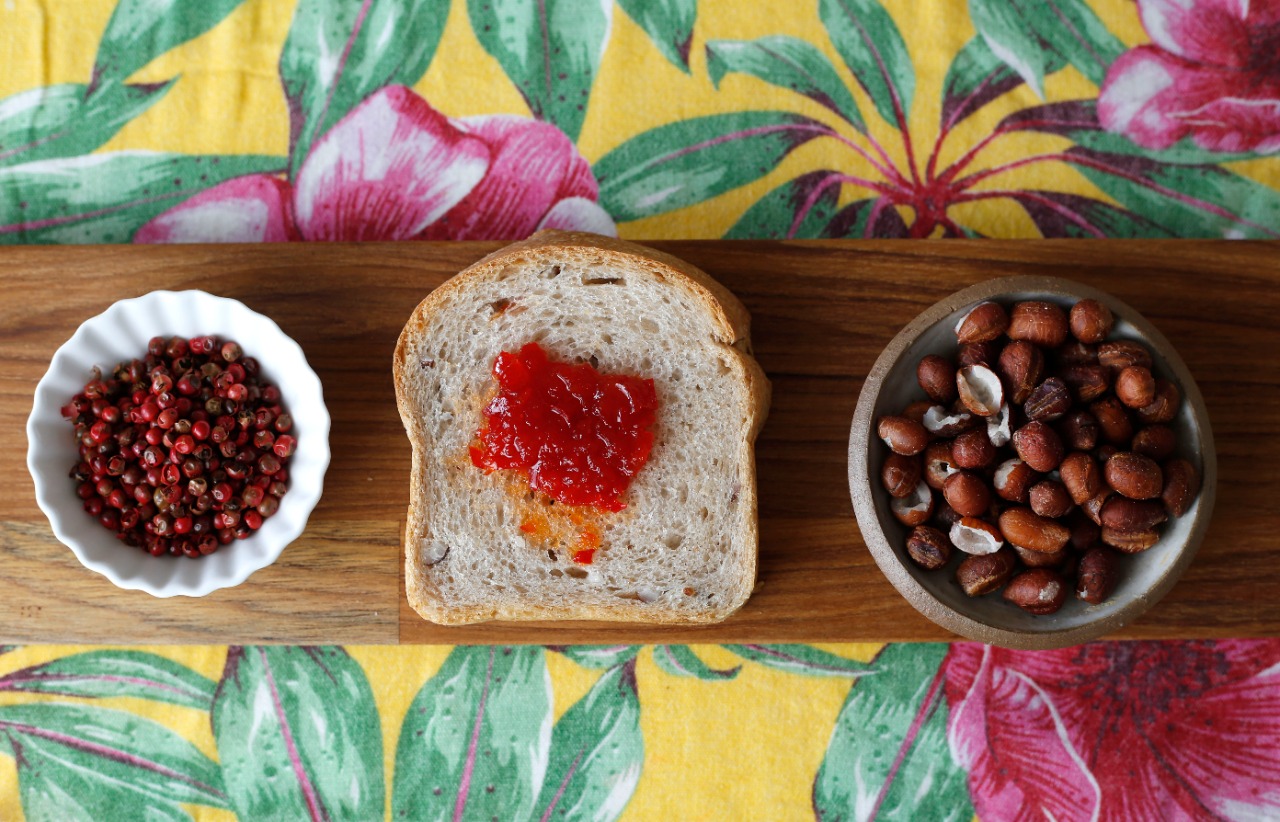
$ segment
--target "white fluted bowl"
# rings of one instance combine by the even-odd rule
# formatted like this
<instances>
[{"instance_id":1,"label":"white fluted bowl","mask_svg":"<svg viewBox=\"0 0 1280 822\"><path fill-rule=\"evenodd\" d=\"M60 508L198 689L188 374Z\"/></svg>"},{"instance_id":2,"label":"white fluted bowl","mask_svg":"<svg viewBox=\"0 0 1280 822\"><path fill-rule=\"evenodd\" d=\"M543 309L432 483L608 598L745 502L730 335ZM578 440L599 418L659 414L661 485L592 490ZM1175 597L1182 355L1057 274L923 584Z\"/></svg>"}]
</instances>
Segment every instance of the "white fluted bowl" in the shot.
<instances>
[{"instance_id":1,"label":"white fluted bowl","mask_svg":"<svg viewBox=\"0 0 1280 822\"><path fill-rule=\"evenodd\" d=\"M27 424L27 464L34 482L36 499L57 538L71 549L82 564L122 588L144 591L158 597L199 596L240 584L254 572L273 563L287 545L301 534L321 495L324 476L330 460L329 438L330 422L319 378L308 365L302 348L272 321L235 300L194 291L157 291L115 303L104 312L85 321L55 353L48 370L36 387L32 411ZM249 539L237 540L198 560L176 555L156 557L124 544L84 511L69 473L80 457L70 424L59 409L84 388L96 365L106 374L121 362L145 356L149 339L155 336L213 335L239 343L246 354L259 360L263 380L279 386L283 404L293 419L297 448L289 463L289 488L276 512Z\"/></svg>"}]
</instances>

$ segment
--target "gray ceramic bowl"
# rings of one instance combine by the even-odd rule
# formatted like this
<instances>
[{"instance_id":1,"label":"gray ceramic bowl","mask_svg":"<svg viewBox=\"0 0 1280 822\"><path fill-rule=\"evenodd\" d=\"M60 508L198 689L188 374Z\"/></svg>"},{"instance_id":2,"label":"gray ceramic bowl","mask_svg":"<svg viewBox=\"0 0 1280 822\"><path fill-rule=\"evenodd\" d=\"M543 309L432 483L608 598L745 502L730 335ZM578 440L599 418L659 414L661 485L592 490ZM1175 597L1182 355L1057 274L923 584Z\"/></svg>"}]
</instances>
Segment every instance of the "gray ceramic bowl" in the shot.
<instances>
[{"instance_id":1,"label":"gray ceramic bowl","mask_svg":"<svg viewBox=\"0 0 1280 822\"><path fill-rule=\"evenodd\" d=\"M1204 401L1188 369L1165 337L1130 306L1105 293L1065 279L1041 277L1014 277L983 282L940 301L908 324L884 350L865 380L852 424L849 455L849 479L854 508L864 540L887 578L920 612L939 625L965 637L992 644L1025 649L1061 647L1076 644L1116 630L1138 617L1170 590L1192 559L1208 527L1214 502L1217 470L1212 434ZM880 416L899 413L909 403L926 398L915 377L917 363L927 354L953 355L957 348L954 329L959 319L976 303L994 299L1007 305L1023 299L1049 300L1065 307L1087 297L1110 306L1117 320L1111 338L1141 340L1152 352L1156 374L1175 381L1184 400L1172 425L1179 436L1179 453L1199 468L1203 488L1188 513L1164 524L1160 541L1146 552L1121 558L1121 581L1108 601L1092 607L1071 595L1057 614L1036 617L1006 602L997 593L970 599L953 579L959 555L944 570L923 571L908 559L904 548L908 530L891 515L888 496L877 477L888 449L873 430Z\"/></svg>"}]
</instances>

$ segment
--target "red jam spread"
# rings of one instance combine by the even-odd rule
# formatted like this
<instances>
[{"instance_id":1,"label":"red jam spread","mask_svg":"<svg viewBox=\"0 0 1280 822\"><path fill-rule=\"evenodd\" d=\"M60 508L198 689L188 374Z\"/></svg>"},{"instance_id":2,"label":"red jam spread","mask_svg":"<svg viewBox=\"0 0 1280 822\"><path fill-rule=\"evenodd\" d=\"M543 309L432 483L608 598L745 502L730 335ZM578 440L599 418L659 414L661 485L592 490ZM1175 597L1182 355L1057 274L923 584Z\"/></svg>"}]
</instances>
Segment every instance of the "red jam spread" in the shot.
<instances>
[{"instance_id":1,"label":"red jam spread","mask_svg":"<svg viewBox=\"0 0 1280 822\"><path fill-rule=\"evenodd\" d=\"M603 375L590 365L551 362L537 342L524 345L518 353L502 352L496 359L492 370L500 390L484 410L485 427L476 433L478 442L469 449L472 463L485 470L515 470L526 477L530 486L563 504L617 511L625 507L621 498L650 455L658 402L653 380L623 375Z\"/></svg>"}]
</instances>

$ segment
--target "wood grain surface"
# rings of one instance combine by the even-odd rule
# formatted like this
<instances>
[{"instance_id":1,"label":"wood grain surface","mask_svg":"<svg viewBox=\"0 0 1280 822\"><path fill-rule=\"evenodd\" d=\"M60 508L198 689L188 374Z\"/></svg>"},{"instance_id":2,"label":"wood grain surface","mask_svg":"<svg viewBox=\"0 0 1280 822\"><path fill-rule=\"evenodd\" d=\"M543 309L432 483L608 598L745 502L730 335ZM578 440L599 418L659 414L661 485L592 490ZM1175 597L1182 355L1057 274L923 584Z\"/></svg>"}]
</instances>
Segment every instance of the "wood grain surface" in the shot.
<instances>
[{"instance_id":1,"label":"wood grain surface","mask_svg":"<svg viewBox=\"0 0 1280 822\"><path fill-rule=\"evenodd\" d=\"M752 312L754 348L775 389L772 411L759 443L761 550L760 588L743 610L721 626L674 628L576 623L498 624L446 629L420 620L403 599L399 537L407 504L410 449L396 412L389 367L400 327L423 295L500 243L10 248L0 256L0 641L122 643L828 642L950 639L951 635L919 615L885 580L861 542L847 488L846 447L861 378L893 335L916 314L950 292L988 278L1028 272L1068 277L1109 291L1138 309L1174 342L1206 396L1218 449L1221 477L1215 519L1196 561L1167 598L1117 636L1135 638L1280 636L1280 267L1280 245L1193 241L771 242L654 242L706 270L735 292ZM303 536L243 585L202 598L161 600L118 588L85 568L53 537L35 499L25 464L25 426L35 386L55 350L81 322L119 300L159 288L197 288L237 299L274 319L300 344L323 381L333 425L326 491Z\"/></svg>"}]
</instances>

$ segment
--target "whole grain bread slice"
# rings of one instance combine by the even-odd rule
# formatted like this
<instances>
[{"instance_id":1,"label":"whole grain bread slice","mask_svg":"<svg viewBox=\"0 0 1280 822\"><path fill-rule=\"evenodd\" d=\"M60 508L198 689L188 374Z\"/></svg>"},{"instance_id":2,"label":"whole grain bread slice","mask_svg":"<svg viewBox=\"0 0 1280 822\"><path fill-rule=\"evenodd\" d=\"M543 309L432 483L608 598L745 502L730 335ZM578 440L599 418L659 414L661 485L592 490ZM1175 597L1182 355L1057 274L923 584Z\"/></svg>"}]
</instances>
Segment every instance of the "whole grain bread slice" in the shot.
<instances>
[{"instance_id":1,"label":"whole grain bread slice","mask_svg":"<svg viewBox=\"0 0 1280 822\"><path fill-rule=\"evenodd\" d=\"M669 255L631 243L589 234L545 231L481 259L430 294L416 309L400 335L393 362L399 411L412 445L412 479L404 541L407 599L420 616L441 624L462 624L490 620L576 619L662 623L720 622L746 602L756 579L758 538L754 442L767 414L771 387L751 354L748 314L736 297L702 271ZM538 341L555 361L590 362L603 373L621 373L653 378L660 403L651 456L622 499L627 507L615 514L554 504L509 470L486 473L470 463L468 448L483 425L483 409L496 389L490 371L497 354ZM584 529L599 534L599 549L589 566L572 562L574 541Z\"/></svg>"}]
</instances>

